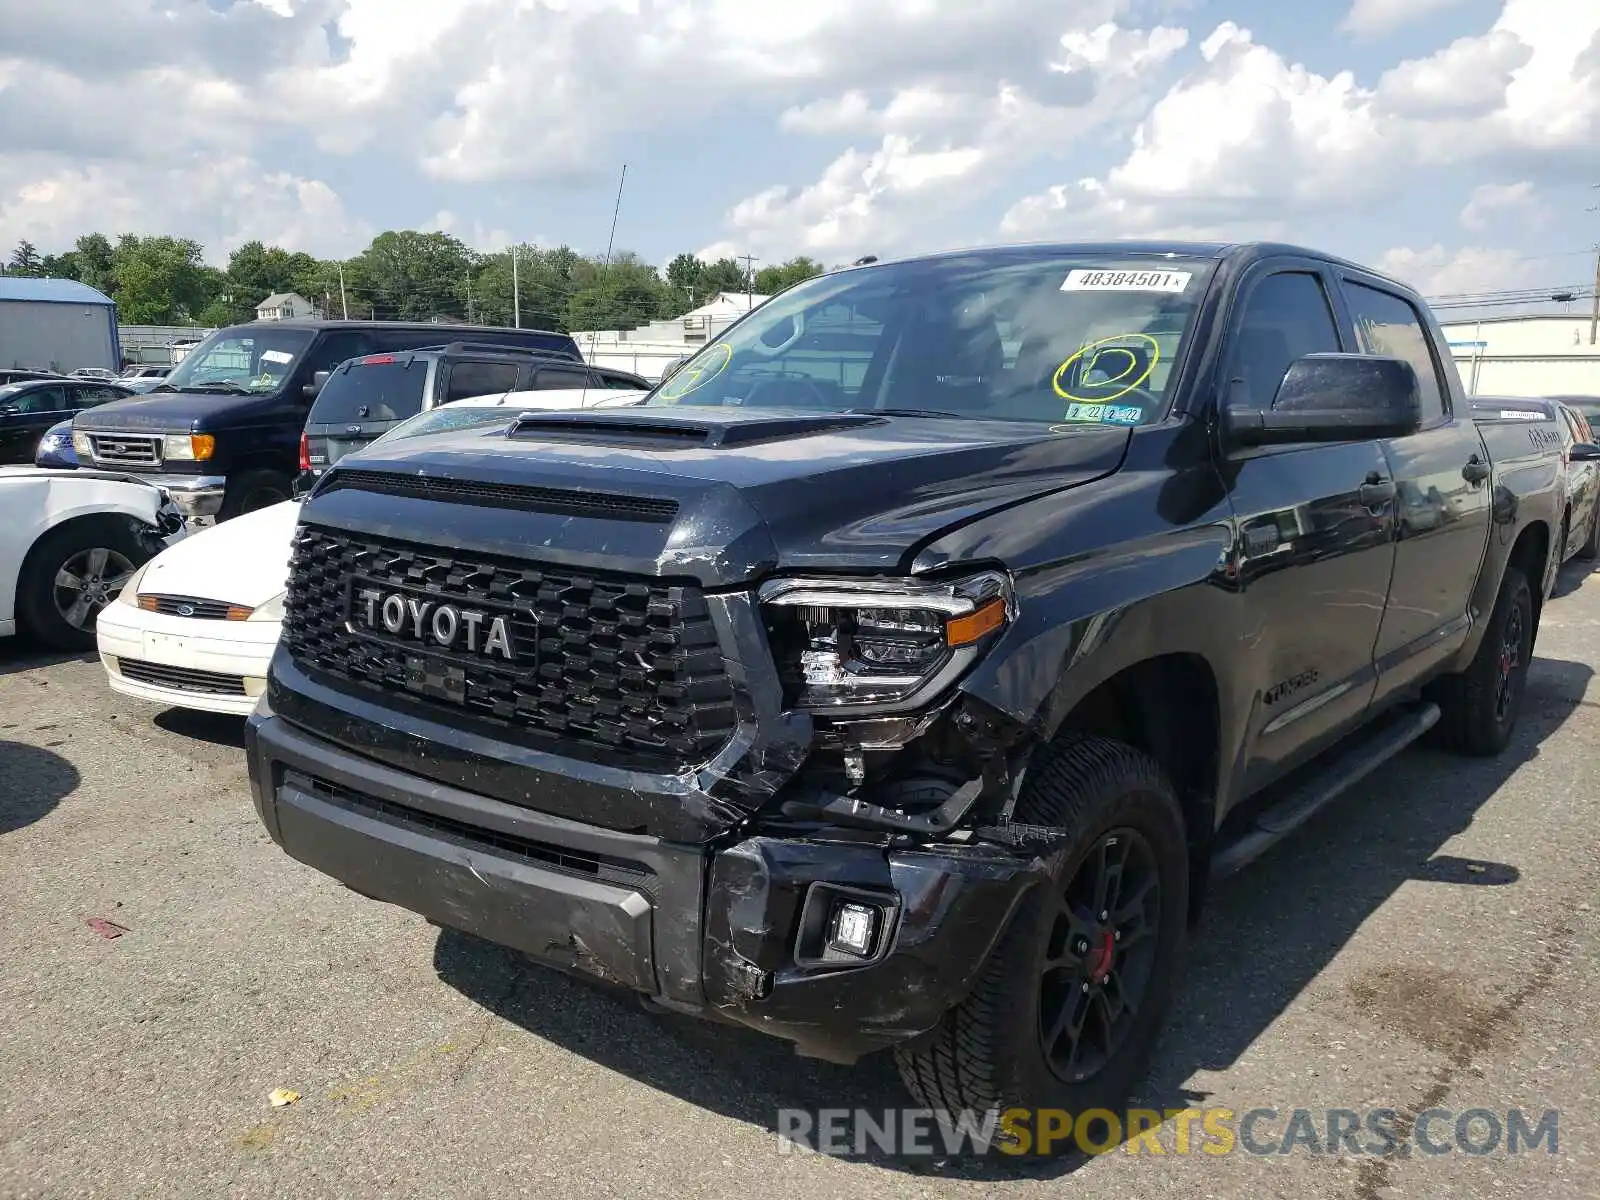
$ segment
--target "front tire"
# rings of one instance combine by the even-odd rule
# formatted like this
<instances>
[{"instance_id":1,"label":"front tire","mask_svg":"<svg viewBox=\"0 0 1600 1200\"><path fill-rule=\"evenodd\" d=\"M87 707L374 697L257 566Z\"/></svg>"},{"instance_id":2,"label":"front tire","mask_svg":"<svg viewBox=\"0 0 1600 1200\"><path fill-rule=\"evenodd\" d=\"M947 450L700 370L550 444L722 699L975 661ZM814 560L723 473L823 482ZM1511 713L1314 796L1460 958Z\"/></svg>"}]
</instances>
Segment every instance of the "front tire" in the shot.
<instances>
[{"instance_id":1,"label":"front tire","mask_svg":"<svg viewBox=\"0 0 1600 1200\"><path fill-rule=\"evenodd\" d=\"M1068 830L1072 843L1052 858L1048 879L1024 899L965 1001L949 1013L930 1039L896 1051L897 1066L908 1089L921 1105L947 1111L1059 1108L1077 1115L1091 1109L1119 1110L1143 1076L1173 993L1187 925L1189 858L1183 817L1173 789L1156 763L1141 751L1115 741L1073 733L1060 736L1034 765L1017 808L1018 821Z\"/></svg>"},{"instance_id":2,"label":"front tire","mask_svg":"<svg viewBox=\"0 0 1600 1200\"><path fill-rule=\"evenodd\" d=\"M115 599L134 571L151 557L150 551L132 532L107 518L74 521L44 535L29 553L18 581L17 610L23 626L36 640L53 649L73 652L93 649L96 642L96 621L101 611Z\"/></svg>"},{"instance_id":3,"label":"front tire","mask_svg":"<svg viewBox=\"0 0 1600 1200\"><path fill-rule=\"evenodd\" d=\"M268 469L258 469L244 472L228 481L222 506L217 515L218 522L292 499L292 478L284 473Z\"/></svg>"},{"instance_id":4,"label":"front tire","mask_svg":"<svg viewBox=\"0 0 1600 1200\"><path fill-rule=\"evenodd\" d=\"M1445 748L1468 756L1485 757L1499 754L1509 742L1519 713L1531 658L1534 629L1532 591L1526 576L1517 567L1508 567L1486 631L1472 662L1464 672L1441 679L1433 691L1442 711L1434 739Z\"/></svg>"}]
</instances>

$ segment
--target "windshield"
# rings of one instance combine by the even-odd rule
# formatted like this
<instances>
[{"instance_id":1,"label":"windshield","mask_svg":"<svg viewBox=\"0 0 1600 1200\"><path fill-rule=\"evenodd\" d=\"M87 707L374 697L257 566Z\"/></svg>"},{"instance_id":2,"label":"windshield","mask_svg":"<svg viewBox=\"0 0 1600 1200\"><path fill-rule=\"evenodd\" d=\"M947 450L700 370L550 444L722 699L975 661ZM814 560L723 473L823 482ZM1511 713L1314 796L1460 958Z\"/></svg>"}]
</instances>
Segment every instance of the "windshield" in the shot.
<instances>
[{"instance_id":1,"label":"windshield","mask_svg":"<svg viewBox=\"0 0 1600 1200\"><path fill-rule=\"evenodd\" d=\"M263 327L222 329L191 350L166 378L158 390L215 390L221 392L270 393L282 387L314 336L310 330L271 328L269 323Z\"/></svg>"},{"instance_id":2,"label":"windshield","mask_svg":"<svg viewBox=\"0 0 1600 1200\"><path fill-rule=\"evenodd\" d=\"M523 412L520 408L451 405L428 410L403 421L375 440L372 445L401 438L495 425L507 426Z\"/></svg>"},{"instance_id":3,"label":"windshield","mask_svg":"<svg viewBox=\"0 0 1600 1200\"><path fill-rule=\"evenodd\" d=\"M1087 256L1018 258L1014 253L980 253L823 275L779 296L728 330L721 340L702 349L648 398L647 405L779 407L832 411L891 410L901 414L1064 423L1141 424L1162 419L1173 369L1214 264L1208 260L1153 255L1138 259Z\"/></svg>"}]
</instances>

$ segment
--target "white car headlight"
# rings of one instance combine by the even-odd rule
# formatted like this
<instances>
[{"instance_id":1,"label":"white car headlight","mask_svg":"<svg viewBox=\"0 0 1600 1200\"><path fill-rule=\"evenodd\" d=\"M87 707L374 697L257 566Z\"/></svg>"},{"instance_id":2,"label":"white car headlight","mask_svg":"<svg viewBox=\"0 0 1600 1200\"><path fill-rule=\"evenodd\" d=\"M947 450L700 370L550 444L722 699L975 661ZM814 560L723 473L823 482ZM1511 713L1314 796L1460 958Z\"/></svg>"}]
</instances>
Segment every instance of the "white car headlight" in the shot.
<instances>
[{"instance_id":1,"label":"white car headlight","mask_svg":"<svg viewBox=\"0 0 1600 1200\"><path fill-rule=\"evenodd\" d=\"M118 602L136 606L138 590L151 563L147 563L137 569L124 586L117 598Z\"/></svg>"},{"instance_id":2,"label":"white car headlight","mask_svg":"<svg viewBox=\"0 0 1600 1200\"><path fill-rule=\"evenodd\" d=\"M281 622L283 618L285 593L281 592L255 608L247 620L254 621L270 621Z\"/></svg>"},{"instance_id":3,"label":"white car headlight","mask_svg":"<svg viewBox=\"0 0 1600 1200\"><path fill-rule=\"evenodd\" d=\"M80 457L86 459L92 458L92 447L90 436L86 433L74 430L71 441L75 453Z\"/></svg>"},{"instance_id":4,"label":"white car headlight","mask_svg":"<svg viewBox=\"0 0 1600 1200\"><path fill-rule=\"evenodd\" d=\"M1013 617L1014 600L1009 577L991 570L951 582L913 580L777 579L760 589L759 600L788 706L840 716L903 712L931 702L967 670Z\"/></svg>"}]
</instances>

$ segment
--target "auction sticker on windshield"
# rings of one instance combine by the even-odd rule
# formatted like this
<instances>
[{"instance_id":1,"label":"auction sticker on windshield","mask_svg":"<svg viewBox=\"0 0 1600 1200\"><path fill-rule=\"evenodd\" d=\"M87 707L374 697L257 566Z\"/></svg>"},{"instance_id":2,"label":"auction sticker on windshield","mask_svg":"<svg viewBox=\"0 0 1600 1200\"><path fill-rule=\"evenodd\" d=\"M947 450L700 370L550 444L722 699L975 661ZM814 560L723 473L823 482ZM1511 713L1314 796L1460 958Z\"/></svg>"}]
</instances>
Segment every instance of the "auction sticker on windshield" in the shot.
<instances>
[{"instance_id":1,"label":"auction sticker on windshield","mask_svg":"<svg viewBox=\"0 0 1600 1200\"><path fill-rule=\"evenodd\" d=\"M1192 276L1190 272L1169 270L1125 270L1078 269L1071 271L1061 287L1061 291L1123 291L1181 293L1185 290Z\"/></svg>"},{"instance_id":2,"label":"auction sticker on windshield","mask_svg":"<svg viewBox=\"0 0 1600 1200\"><path fill-rule=\"evenodd\" d=\"M292 361L294 356L290 353L278 350L269 349L262 351L260 357L263 362L281 363L288 363Z\"/></svg>"},{"instance_id":3,"label":"auction sticker on windshield","mask_svg":"<svg viewBox=\"0 0 1600 1200\"><path fill-rule=\"evenodd\" d=\"M1077 423L1106 423L1124 425L1138 425L1142 419L1143 411L1139 406L1132 405L1074 403L1068 405L1063 417L1063 421Z\"/></svg>"}]
</instances>

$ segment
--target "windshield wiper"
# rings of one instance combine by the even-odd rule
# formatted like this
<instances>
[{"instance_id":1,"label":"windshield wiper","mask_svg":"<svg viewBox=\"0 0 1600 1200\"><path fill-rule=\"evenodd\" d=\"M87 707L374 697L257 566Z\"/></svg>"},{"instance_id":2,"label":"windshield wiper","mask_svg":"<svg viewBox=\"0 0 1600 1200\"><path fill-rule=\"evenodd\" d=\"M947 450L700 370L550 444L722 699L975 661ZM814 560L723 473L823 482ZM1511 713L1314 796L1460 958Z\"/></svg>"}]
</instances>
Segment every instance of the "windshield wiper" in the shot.
<instances>
[{"instance_id":1,"label":"windshield wiper","mask_svg":"<svg viewBox=\"0 0 1600 1200\"><path fill-rule=\"evenodd\" d=\"M904 408L892 408L856 408L843 410L849 414L915 417L968 419L969 415L940 410Z\"/></svg>"},{"instance_id":2,"label":"windshield wiper","mask_svg":"<svg viewBox=\"0 0 1600 1200\"><path fill-rule=\"evenodd\" d=\"M176 392L180 390L164 382L149 389L150 393L166 391L167 392Z\"/></svg>"},{"instance_id":3,"label":"windshield wiper","mask_svg":"<svg viewBox=\"0 0 1600 1200\"><path fill-rule=\"evenodd\" d=\"M233 394L242 394L247 395L254 394L251 390L236 383L220 381L185 385L181 390L189 392Z\"/></svg>"}]
</instances>

